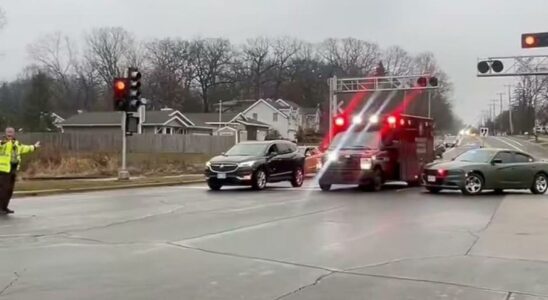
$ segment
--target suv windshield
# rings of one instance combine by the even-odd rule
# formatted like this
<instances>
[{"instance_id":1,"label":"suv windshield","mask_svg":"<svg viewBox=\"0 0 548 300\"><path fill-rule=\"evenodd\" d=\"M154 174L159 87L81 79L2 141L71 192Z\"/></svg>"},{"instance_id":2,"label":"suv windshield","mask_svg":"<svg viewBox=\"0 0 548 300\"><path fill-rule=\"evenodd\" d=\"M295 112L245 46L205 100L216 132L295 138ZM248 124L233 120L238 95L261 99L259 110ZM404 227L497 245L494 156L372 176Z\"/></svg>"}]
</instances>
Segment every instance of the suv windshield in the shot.
<instances>
[{"instance_id":1,"label":"suv windshield","mask_svg":"<svg viewBox=\"0 0 548 300\"><path fill-rule=\"evenodd\" d=\"M496 151L476 149L478 150L471 150L466 152L455 158L455 161L468 162L486 163L490 161L496 152L494 152Z\"/></svg>"},{"instance_id":2,"label":"suv windshield","mask_svg":"<svg viewBox=\"0 0 548 300\"><path fill-rule=\"evenodd\" d=\"M332 150L337 148L342 150L347 149L378 149L380 146L380 133L377 131L367 131L352 131L341 133L336 136L335 137L330 146L329 149Z\"/></svg>"},{"instance_id":3,"label":"suv windshield","mask_svg":"<svg viewBox=\"0 0 548 300\"><path fill-rule=\"evenodd\" d=\"M229 150L225 153L225 156L259 156L264 155L266 150L267 144L239 144L234 146Z\"/></svg>"}]
</instances>

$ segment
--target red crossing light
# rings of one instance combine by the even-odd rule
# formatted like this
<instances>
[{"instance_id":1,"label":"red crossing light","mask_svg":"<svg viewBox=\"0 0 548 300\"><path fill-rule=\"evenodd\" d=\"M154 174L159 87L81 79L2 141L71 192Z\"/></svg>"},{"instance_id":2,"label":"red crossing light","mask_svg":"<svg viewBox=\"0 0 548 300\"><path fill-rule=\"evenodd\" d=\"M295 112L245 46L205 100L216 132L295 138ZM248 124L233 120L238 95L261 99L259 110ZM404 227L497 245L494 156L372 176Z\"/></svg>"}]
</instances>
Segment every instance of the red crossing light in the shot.
<instances>
[{"instance_id":1,"label":"red crossing light","mask_svg":"<svg viewBox=\"0 0 548 300\"><path fill-rule=\"evenodd\" d=\"M341 127L345 125L345 119L341 116L339 116L335 118L335 125Z\"/></svg>"}]
</instances>

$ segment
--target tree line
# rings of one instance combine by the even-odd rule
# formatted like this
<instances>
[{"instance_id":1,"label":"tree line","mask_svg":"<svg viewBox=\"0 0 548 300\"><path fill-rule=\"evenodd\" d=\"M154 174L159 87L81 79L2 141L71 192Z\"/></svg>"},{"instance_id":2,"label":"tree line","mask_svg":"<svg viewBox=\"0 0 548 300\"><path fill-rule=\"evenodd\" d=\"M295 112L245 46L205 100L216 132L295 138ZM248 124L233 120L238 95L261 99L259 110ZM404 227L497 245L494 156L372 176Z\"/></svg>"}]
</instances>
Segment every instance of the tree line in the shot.
<instances>
[{"instance_id":1,"label":"tree line","mask_svg":"<svg viewBox=\"0 0 548 300\"><path fill-rule=\"evenodd\" d=\"M73 115L77 111L112 110L112 78L123 76L128 66L138 67L143 74L143 97L148 100L152 108L170 107L185 112L209 112L218 100L273 98L282 98L294 101L304 107L326 106L328 93L327 79L335 75L341 77L371 75L381 63L386 75L435 74L443 87L432 94L432 110L439 128L450 129L461 124L452 111L450 80L437 63L433 54L428 52L412 55L398 45L383 49L375 43L353 38L336 39L330 38L318 43L312 43L289 37L269 38L263 37L251 38L240 44L235 44L225 38L197 38L189 40L177 38L162 38L144 41L137 40L130 32L118 27L95 28L76 41L59 32L44 36L28 46L29 63L16 80L0 83L0 122L4 124L10 123L34 131L48 128L48 111L64 115Z\"/></svg>"}]
</instances>

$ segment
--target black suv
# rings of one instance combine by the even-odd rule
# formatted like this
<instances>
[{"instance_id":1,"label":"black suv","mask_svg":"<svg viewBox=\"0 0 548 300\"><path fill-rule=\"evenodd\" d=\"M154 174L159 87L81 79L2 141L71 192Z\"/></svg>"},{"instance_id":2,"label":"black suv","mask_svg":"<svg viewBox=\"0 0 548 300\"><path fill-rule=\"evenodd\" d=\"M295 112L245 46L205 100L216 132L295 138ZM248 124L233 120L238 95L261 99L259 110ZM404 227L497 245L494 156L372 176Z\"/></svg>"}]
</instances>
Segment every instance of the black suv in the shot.
<instances>
[{"instance_id":1,"label":"black suv","mask_svg":"<svg viewBox=\"0 0 548 300\"><path fill-rule=\"evenodd\" d=\"M304 156L297 151L297 145L287 141L262 141L260 142L245 142L237 144L225 153L212 159L206 163L205 175L207 179L207 183L211 190L219 190L225 185L249 185L257 190L261 190L265 188L267 182L271 182L290 181L293 187L298 187L302 186L304 178L304 164L305 160Z\"/></svg>"}]
</instances>

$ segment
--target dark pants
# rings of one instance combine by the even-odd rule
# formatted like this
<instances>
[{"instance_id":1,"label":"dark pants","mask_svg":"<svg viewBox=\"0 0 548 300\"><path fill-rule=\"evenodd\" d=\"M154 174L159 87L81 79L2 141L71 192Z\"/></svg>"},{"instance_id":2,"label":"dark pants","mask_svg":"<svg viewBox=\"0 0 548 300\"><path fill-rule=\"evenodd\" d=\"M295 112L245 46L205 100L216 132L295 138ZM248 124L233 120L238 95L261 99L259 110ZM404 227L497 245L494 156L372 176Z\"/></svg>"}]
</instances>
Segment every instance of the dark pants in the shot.
<instances>
[{"instance_id":1,"label":"dark pants","mask_svg":"<svg viewBox=\"0 0 548 300\"><path fill-rule=\"evenodd\" d=\"M9 173L0 172L0 210L4 210L8 208L9 207L9 203L13 194L15 182L16 180L16 174L15 172Z\"/></svg>"}]
</instances>

